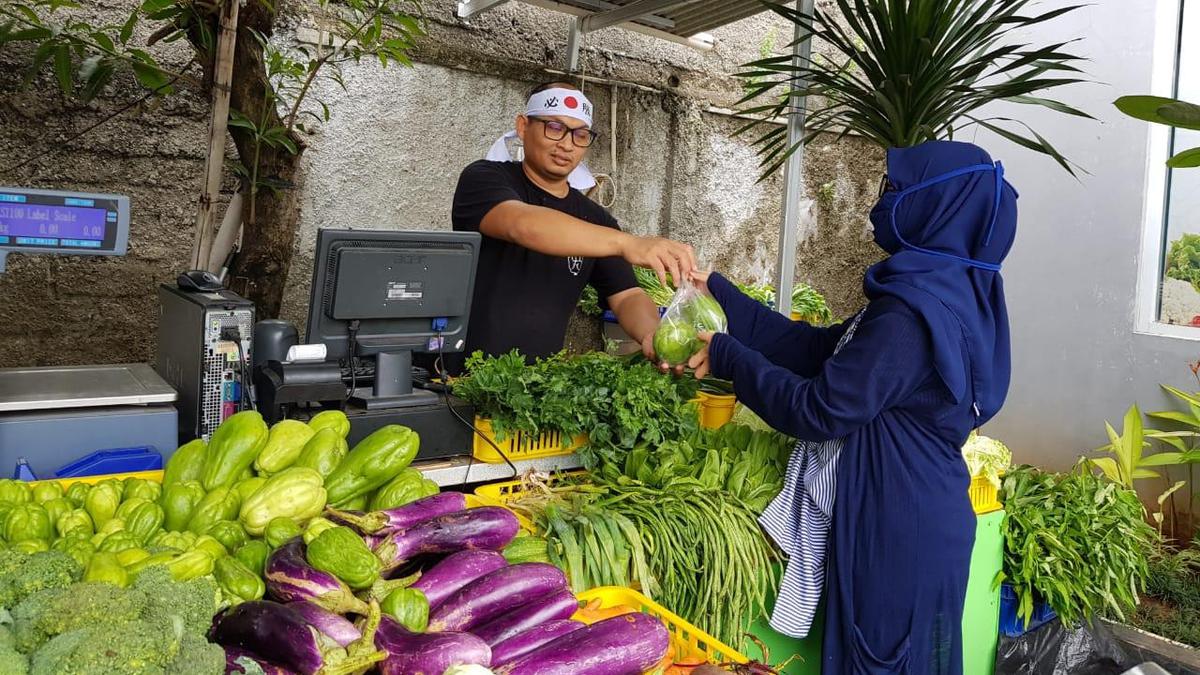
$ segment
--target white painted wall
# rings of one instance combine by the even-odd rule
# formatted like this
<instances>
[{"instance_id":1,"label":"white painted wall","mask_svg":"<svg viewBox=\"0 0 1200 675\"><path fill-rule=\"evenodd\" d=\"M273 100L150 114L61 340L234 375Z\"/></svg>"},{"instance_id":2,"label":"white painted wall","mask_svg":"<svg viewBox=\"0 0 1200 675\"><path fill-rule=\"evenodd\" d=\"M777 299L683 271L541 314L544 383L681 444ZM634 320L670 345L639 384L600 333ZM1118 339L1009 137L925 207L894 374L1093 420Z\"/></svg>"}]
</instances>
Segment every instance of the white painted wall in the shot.
<instances>
[{"instance_id":1,"label":"white painted wall","mask_svg":"<svg viewBox=\"0 0 1200 675\"><path fill-rule=\"evenodd\" d=\"M1073 179L1047 158L980 133L976 139L1006 164L1007 176L1020 193L1020 231L1004 272L1013 333L1013 381L1008 404L987 432L1008 441L1019 461L1065 469L1081 454L1106 442L1104 419L1118 426L1124 410L1136 401L1147 411L1169 406L1158 383L1196 388L1187 364L1200 357L1200 342L1136 332L1137 288L1144 227L1149 223L1152 238L1160 233L1162 204L1146 202L1147 184L1162 176L1164 156L1147 157L1152 126L1123 116L1110 104L1121 94L1167 94L1173 44L1156 43L1156 33L1172 34L1157 27L1156 18L1170 19L1179 10L1179 0L1103 0L1041 27L1034 43L1081 37L1070 47L1090 59L1086 70L1098 83L1063 89L1061 99L1100 118L1099 124L1021 106L1020 115L1089 173ZM1150 256L1143 263L1153 279L1158 257ZM1040 10L1067 3L1056 1L1039 5Z\"/></svg>"}]
</instances>

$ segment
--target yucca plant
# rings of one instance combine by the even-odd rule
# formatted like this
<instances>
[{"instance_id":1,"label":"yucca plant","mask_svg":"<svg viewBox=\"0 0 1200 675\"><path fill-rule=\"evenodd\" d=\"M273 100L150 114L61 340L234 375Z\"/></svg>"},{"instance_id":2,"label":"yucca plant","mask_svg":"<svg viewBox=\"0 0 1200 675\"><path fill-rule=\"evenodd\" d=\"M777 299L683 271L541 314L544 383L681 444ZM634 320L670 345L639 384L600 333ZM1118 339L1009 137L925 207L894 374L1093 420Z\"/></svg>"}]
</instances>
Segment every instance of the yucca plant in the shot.
<instances>
[{"instance_id":1,"label":"yucca plant","mask_svg":"<svg viewBox=\"0 0 1200 675\"><path fill-rule=\"evenodd\" d=\"M1080 4L1029 14L1033 0L834 0L830 10L806 14L778 0L760 1L831 48L832 58L818 54L796 64L790 54L761 59L745 65L737 75L752 83L738 107L753 119L736 133L759 130L756 139L764 178L774 172L798 146L825 132L856 133L885 148L912 146L929 140L951 138L963 128L976 124L1022 146L1049 156L1074 176L1076 167L1024 121L980 113L980 108L997 101L1034 105L1087 119L1093 116L1064 103L1034 95L1085 80L1077 63L1083 59L1064 50L1073 40L1034 47L1019 38L1025 30L1078 9ZM799 143L789 145L786 129L768 122L798 112L790 88L794 82L813 104L806 121L807 132Z\"/></svg>"}]
</instances>

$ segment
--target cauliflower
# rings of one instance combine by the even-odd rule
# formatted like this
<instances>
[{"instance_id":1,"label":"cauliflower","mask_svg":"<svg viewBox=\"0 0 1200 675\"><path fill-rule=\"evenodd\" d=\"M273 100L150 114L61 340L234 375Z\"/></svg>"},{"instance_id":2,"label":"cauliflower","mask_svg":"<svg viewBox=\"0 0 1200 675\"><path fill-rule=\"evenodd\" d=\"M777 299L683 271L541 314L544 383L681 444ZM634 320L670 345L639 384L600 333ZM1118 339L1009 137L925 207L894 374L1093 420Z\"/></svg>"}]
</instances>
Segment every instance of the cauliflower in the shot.
<instances>
[{"instance_id":1,"label":"cauliflower","mask_svg":"<svg viewBox=\"0 0 1200 675\"><path fill-rule=\"evenodd\" d=\"M1008 448L1000 441L972 432L962 450L963 455L972 477L984 477L998 489L1001 487L1000 475L1011 465L1012 455Z\"/></svg>"}]
</instances>

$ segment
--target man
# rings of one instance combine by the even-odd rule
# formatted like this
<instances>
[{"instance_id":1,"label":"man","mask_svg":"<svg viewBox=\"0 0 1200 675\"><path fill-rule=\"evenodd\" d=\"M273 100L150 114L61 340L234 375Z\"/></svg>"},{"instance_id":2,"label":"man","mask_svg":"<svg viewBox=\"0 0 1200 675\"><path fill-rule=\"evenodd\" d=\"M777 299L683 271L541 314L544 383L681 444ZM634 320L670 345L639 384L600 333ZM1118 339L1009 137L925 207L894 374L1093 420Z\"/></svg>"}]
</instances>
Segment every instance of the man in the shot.
<instances>
[{"instance_id":1,"label":"man","mask_svg":"<svg viewBox=\"0 0 1200 675\"><path fill-rule=\"evenodd\" d=\"M486 160L475 161L462 172L453 201L452 218L455 231L478 231L483 235L465 353L479 350L493 356L517 349L528 359L550 355L562 349L567 323L585 285L592 284L605 304L615 313L622 328L652 357L652 338L660 319L655 305L638 286L631 265L646 267L681 280L697 267L691 246L656 237L638 237L622 232L614 217L575 188L595 184L581 163L597 137L592 127L592 105L580 90L567 83L555 82L540 86L531 93L525 113L516 118L516 130L498 141L489 157L509 160L504 141L513 136L521 138L525 154L522 162ZM462 355L445 365L452 375L461 371Z\"/></svg>"}]
</instances>

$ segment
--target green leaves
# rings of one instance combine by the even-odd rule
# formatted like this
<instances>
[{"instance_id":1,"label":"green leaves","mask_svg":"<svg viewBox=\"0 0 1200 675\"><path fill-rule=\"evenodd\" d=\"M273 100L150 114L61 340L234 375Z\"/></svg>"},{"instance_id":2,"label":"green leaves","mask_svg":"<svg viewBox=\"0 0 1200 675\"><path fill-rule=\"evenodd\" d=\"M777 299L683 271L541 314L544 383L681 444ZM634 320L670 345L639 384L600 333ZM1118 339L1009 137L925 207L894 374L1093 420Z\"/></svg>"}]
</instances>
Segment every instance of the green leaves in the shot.
<instances>
[{"instance_id":1,"label":"green leaves","mask_svg":"<svg viewBox=\"0 0 1200 675\"><path fill-rule=\"evenodd\" d=\"M1171 98L1138 95L1120 97L1113 103L1119 110L1127 115L1141 120L1170 126L1174 128L1192 130L1200 130L1200 105L1190 103ZM1167 166L1174 169L1200 167L1200 148L1193 148L1178 152L1167 161Z\"/></svg>"},{"instance_id":2,"label":"green leaves","mask_svg":"<svg viewBox=\"0 0 1200 675\"><path fill-rule=\"evenodd\" d=\"M1139 96L1122 96L1113 103L1119 110L1129 116L1145 121L1191 130L1200 130L1200 106L1171 98L1137 95Z\"/></svg>"},{"instance_id":3,"label":"green leaves","mask_svg":"<svg viewBox=\"0 0 1200 675\"><path fill-rule=\"evenodd\" d=\"M808 143L821 133L857 133L884 147L904 147L953 134L975 122L1022 146L1048 155L1074 175L1074 167L1043 137L1017 121L1001 118L981 120L971 114L996 100L1039 106L1064 114L1090 119L1092 115L1037 93L1080 82L1077 56L1065 50L1067 42L1035 47L1020 41L1021 31L1076 10L1079 6L1060 7L1031 17L1021 13L1032 0L961 0L949 3L938 0L839 0L809 16L778 0L762 0L773 10L833 49L833 59L815 55L803 63L793 64L791 55L771 56L746 64L738 75L745 79L744 113L772 118L797 114L798 101L791 98L791 87L798 87L798 95L809 97L808 131L800 143ZM798 146L789 146L784 130L763 120L753 120L736 133L755 132L764 177L775 171ZM1066 73L1067 77L1046 77L1050 71Z\"/></svg>"},{"instance_id":4,"label":"green leaves","mask_svg":"<svg viewBox=\"0 0 1200 675\"><path fill-rule=\"evenodd\" d=\"M1090 459L1091 463L1102 471L1107 478L1128 489L1133 489L1135 480L1161 477L1158 473L1146 468L1178 465L1184 460L1181 452L1163 452L1147 456L1143 452L1151 444L1146 439L1148 434L1143 426L1141 412L1135 404L1126 412L1123 423L1123 432L1119 435L1109 423L1105 423L1107 433L1110 440L1109 444L1099 449L1113 456ZM1153 437L1160 433L1152 430L1148 433ZM1165 413L1156 413L1151 416L1159 416L1170 415Z\"/></svg>"},{"instance_id":5,"label":"green leaves","mask_svg":"<svg viewBox=\"0 0 1200 675\"><path fill-rule=\"evenodd\" d=\"M1045 473L1030 467L1019 467L1005 477L1003 493L1007 515L1002 579L1012 584L1019 599L1020 614L1028 622L1035 600L1046 600L1067 625L1099 615L1121 618L1136 605L1147 578L1147 557L1155 539L1154 530L1143 520L1144 508L1134 492L1079 468L1068 474Z\"/></svg>"},{"instance_id":6,"label":"green leaves","mask_svg":"<svg viewBox=\"0 0 1200 675\"><path fill-rule=\"evenodd\" d=\"M146 51L128 46L135 28L145 11L151 19L173 20L190 11L173 0L154 0L131 12L121 24L95 25L75 19L68 19L56 13L61 8L75 7L74 3L57 0L31 0L27 3L0 5L0 45L10 42L30 42L37 43L26 77L27 86L48 65L60 89L69 96L76 96L85 101L95 98L111 80L117 68L123 66L130 68L139 84L155 95L165 95L172 91L170 84L181 75L168 72ZM169 17L161 14L169 10Z\"/></svg>"},{"instance_id":7,"label":"green leaves","mask_svg":"<svg viewBox=\"0 0 1200 675\"><path fill-rule=\"evenodd\" d=\"M579 452L587 465L595 467L605 464L623 465L625 454L641 444L659 445L669 439L684 437L696 425L695 416L685 403L694 396L697 386L694 379L665 377L650 363L628 364L625 360L599 353L570 357L560 355L540 360L528 367L523 357L515 351L501 356L484 358L479 352L467 360L468 376L455 381L454 393L474 405L479 416L489 418L501 440L517 431L536 436L546 432L558 432L566 444L577 434L588 433L589 445Z\"/></svg>"}]
</instances>

